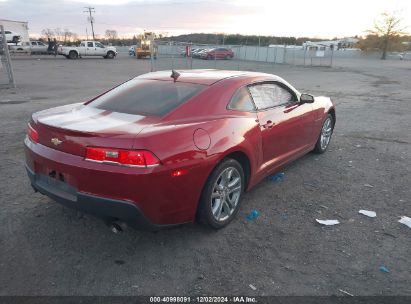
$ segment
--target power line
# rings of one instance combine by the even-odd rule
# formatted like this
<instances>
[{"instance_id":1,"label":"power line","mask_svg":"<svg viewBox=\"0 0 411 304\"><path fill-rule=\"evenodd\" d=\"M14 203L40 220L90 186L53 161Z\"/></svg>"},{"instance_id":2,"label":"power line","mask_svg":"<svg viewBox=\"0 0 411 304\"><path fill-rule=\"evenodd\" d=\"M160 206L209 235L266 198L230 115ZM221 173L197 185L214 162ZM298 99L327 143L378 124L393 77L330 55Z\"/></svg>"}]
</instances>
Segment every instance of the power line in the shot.
<instances>
[{"instance_id":1,"label":"power line","mask_svg":"<svg viewBox=\"0 0 411 304\"><path fill-rule=\"evenodd\" d=\"M95 8L91 7L85 7L86 10L82 12L87 13L89 13L89 18L91 25L92 32L93 38L93 40L95 40L94 27L93 25L94 21L94 16L93 18L92 13L95 13Z\"/></svg>"}]
</instances>

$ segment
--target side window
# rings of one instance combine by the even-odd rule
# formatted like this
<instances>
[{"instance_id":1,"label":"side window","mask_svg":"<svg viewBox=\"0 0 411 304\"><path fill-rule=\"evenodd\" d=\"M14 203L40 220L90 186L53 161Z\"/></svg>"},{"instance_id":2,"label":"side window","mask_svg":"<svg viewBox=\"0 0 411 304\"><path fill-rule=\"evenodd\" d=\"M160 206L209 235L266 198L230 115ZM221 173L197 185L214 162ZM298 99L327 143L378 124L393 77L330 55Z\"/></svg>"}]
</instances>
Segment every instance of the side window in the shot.
<instances>
[{"instance_id":1,"label":"side window","mask_svg":"<svg viewBox=\"0 0 411 304\"><path fill-rule=\"evenodd\" d=\"M104 47L101 43L97 42L96 41L95 46L100 48L104 48Z\"/></svg>"},{"instance_id":2,"label":"side window","mask_svg":"<svg viewBox=\"0 0 411 304\"><path fill-rule=\"evenodd\" d=\"M82 42L80 45L80 47L85 47L85 43Z\"/></svg>"},{"instance_id":3,"label":"side window","mask_svg":"<svg viewBox=\"0 0 411 304\"><path fill-rule=\"evenodd\" d=\"M36 46L38 44L35 42L31 42L31 45Z\"/></svg>"},{"instance_id":4,"label":"side window","mask_svg":"<svg viewBox=\"0 0 411 304\"><path fill-rule=\"evenodd\" d=\"M229 103L228 108L229 109L240 111L254 111L255 107L253 101L247 88L245 87L241 87L243 88L238 89L231 99Z\"/></svg>"},{"instance_id":5,"label":"side window","mask_svg":"<svg viewBox=\"0 0 411 304\"><path fill-rule=\"evenodd\" d=\"M11 34L11 32L9 31L5 31L5 34Z\"/></svg>"},{"instance_id":6,"label":"side window","mask_svg":"<svg viewBox=\"0 0 411 304\"><path fill-rule=\"evenodd\" d=\"M87 42L87 47L93 47L93 42Z\"/></svg>"},{"instance_id":7,"label":"side window","mask_svg":"<svg viewBox=\"0 0 411 304\"><path fill-rule=\"evenodd\" d=\"M250 86L249 89L254 101L256 106L259 110L277 106L286 104L291 102L295 100L294 95L286 89L277 84L271 83L264 83Z\"/></svg>"}]
</instances>

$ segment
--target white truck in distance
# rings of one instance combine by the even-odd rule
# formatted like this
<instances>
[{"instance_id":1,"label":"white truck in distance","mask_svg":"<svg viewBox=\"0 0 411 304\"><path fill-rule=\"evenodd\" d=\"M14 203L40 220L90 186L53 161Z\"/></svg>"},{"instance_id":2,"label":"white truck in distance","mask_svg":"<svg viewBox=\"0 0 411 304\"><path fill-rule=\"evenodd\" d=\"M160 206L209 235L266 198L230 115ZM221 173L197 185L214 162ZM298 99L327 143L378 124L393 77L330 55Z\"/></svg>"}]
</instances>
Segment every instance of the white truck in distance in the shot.
<instances>
[{"instance_id":1,"label":"white truck in distance","mask_svg":"<svg viewBox=\"0 0 411 304\"><path fill-rule=\"evenodd\" d=\"M80 57L89 56L101 56L104 58L113 59L117 54L116 48L111 46L106 47L102 43L95 41L82 41L80 46L76 47L68 46L61 46L58 50L58 54L63 55L69 59L76 59Z\"/></svg>"}]
</instances>

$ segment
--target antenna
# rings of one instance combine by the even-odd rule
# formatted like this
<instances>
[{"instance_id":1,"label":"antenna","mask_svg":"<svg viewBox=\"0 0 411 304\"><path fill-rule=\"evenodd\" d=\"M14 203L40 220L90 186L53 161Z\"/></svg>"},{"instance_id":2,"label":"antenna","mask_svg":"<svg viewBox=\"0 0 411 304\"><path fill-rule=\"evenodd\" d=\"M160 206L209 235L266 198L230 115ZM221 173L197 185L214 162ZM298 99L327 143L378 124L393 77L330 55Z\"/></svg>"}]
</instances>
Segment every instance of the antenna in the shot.
<instances>
[{"instance_id":1,"label":"antenna","mask_svg":"<svg viewBox=\"0 0 411 304\"><path fill-rule=\"evenodd\" d=\"M89 17L88 18L91 24L93 39L94 41L95 39L94 28L93 23L94 25L94 16L93 18L92 13L95 13L95 8L91 7L85 7L86 10L82 12L87 13L89 13Z\"/></svg>"},{"instance_id":2,"label":"antenna","mask_svg":"<svg viewBox=\"0 0 411 304\"><path fill-rule=\"evenodd\" d=\"M173 79L175 83L180 75L180 73L179 73L173 69L172 72L171 76L169 77L173 78Z\"/></svg>"}]
</instances>

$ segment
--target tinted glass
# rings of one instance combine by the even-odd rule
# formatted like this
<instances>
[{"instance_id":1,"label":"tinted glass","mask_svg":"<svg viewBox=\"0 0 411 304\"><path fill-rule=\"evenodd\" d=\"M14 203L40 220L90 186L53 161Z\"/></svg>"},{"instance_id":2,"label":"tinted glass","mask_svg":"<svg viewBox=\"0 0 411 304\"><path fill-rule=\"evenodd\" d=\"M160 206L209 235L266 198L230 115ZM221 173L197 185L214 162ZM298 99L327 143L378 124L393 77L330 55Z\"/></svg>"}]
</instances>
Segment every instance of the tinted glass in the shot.
<instances>
[{"instance_id":1,"label":"tinted glass","mask_svg":"<svg viewBox=\"0 0 411 304\"><path fill-rule=\"evenodd\" d=\"M87 45L89 47L93 47L93 42L88 42Z\"/></svg>"},{"instance_id":2,"label":"tinted glass","mask_svg":"<svg viewBox=\"0 0 411 304\"><path fill-rule=\"evenodd\" d=\"M286 104L291 102L295 99L292 93L286 89L276 84L272 83L266 83L250 86L249 89L252 96L257 109L264 109L281 105Z\"/></svg>"},{"instance_id":3,"label":"tinted glass","mask_svg":"<svg viewBox=\"0 0 411 304\"><path fill-rule=\"evenodd\" d=\"M254 111L255 107L253 101L247 88L246 87L242 87L234 94L229 104L228 108L231 109L241 111Z\"/></svg>"},{"instance_id":4,"label":"tinted glass","mask_svg":"<svg viewBox=\"0 0 411 304\"><path fill-rule=\"evenodd\" d=\"M130 114L136 114L148 116L162 116L176 108L187 100L200 92L206 86L197 84L186 83L167 81L163 81L140 79L133 79L121 85L101 96L89 104L90 106L105 110Z\"/></svg>"},{"instance_id":5,"label":"tinted glass","mask_svg":"<svg viewBox=\"0 0 411 304\"><path fill-rule=\"evenodd\" d=\"M37 45L36 42L31 42L32 45L36 46Z\"/></svg>"},{"instance_id":6,"label":"tinted glass","mask_svg":"<svg viewBox=\"0 0 411 304\"><path fill-rule=\"evenodd\" d=\"M5 31L5 34L11 34L11 32L9 31Z\"/></svg>"}]
</instances>

